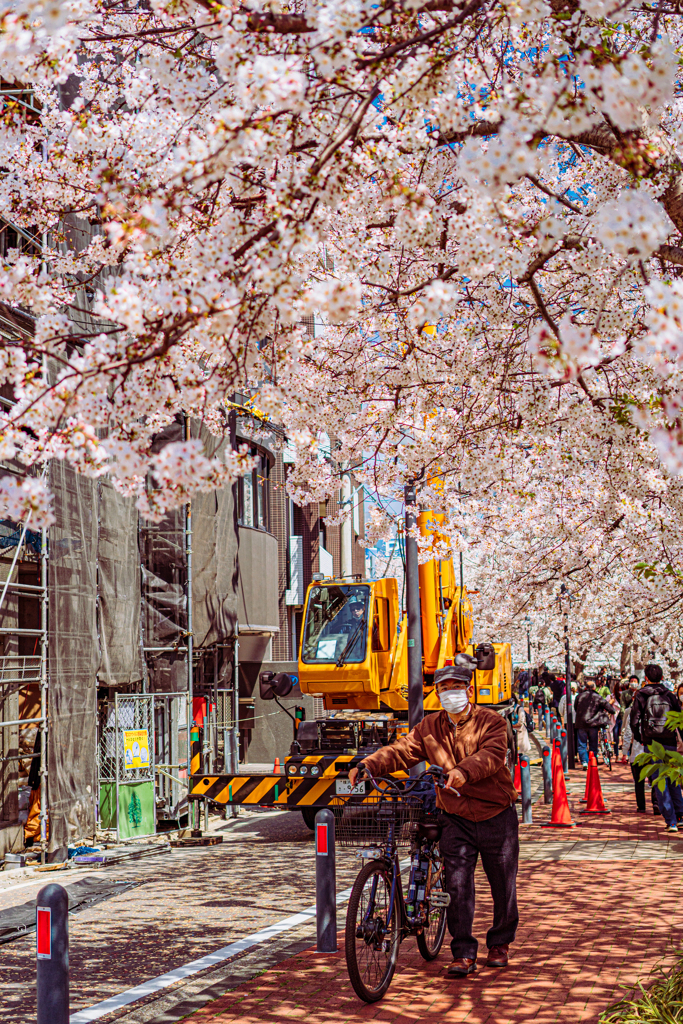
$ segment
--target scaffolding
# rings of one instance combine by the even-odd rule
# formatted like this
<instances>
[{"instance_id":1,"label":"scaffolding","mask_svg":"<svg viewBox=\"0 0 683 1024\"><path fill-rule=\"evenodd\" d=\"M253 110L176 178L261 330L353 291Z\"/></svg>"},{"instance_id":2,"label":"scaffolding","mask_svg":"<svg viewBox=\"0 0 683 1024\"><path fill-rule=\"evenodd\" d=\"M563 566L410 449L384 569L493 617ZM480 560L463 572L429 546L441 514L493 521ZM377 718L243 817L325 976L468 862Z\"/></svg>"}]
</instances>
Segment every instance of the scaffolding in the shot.
<instances>
[{"instance_id":1,"label":"scaffolding","mask_svg":"<svg viewBox=\"0 0 683 1024\"><path fill-rule=\"evenodd\" d=\"M8 789L16 788L18 810L18 771L7 773L3 766L39 759L40 825L40 856L43 864L47 857L48 789L47 751L48 747L48 642L47 531L43 528L39 534L32 534L33 546L39 536L37 559L27 559L25 550L30 518L30 513L20 527L2 537L3 547L7 549L14 547L14 554L0 593L0 618L5 618L7 595L17 603L17 625L0 626L3 653L0 657L0 693L3 708L18 706L18 698L22 691L25 695L32 689L38 688L40 714L1 720L3 778L4 800ZM36 628L19 627L21 599L38 603L39 624ZM36 725L39 742L34 744L32 754L20 749L21 743L20 730ZM28 567L36 572L37 583L32 584L20 581L20 570ZM32 638L40 653L27 654L25 648ZM18 647L23 642L24 649L6 653L16 637ZM15 525L5 522L4 526L12 530ZM7 787L8 775L14 787Z\"/></svg>"}]
</instances>

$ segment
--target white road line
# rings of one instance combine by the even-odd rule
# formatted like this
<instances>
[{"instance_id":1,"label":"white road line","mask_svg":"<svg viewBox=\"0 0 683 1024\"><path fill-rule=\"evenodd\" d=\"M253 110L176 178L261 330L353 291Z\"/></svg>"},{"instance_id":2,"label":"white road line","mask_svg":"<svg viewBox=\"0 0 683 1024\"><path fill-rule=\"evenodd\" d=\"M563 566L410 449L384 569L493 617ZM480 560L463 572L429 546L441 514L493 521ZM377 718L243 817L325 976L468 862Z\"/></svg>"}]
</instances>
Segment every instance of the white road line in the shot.
<instances>
[{"instance_id":1,"label":"white road line","mask_svg":"<svg viewBox=\"0 0 683 1024\"><path fill-rule=\"evenodd\" d=\"M177 982L216 965L254 946L264 942L307 921L314 920L316 916L316 909L315 905L220 949L214 953L209 954L94 1005L70 1016L70 1024L88 1024L122 1007L138 1001ZM348 900L352 890L351 886L337 894L336 901L340 905ZM401 871L405 869L411 861L407 858L400 862Z\"/></svg>"}]
</instances>

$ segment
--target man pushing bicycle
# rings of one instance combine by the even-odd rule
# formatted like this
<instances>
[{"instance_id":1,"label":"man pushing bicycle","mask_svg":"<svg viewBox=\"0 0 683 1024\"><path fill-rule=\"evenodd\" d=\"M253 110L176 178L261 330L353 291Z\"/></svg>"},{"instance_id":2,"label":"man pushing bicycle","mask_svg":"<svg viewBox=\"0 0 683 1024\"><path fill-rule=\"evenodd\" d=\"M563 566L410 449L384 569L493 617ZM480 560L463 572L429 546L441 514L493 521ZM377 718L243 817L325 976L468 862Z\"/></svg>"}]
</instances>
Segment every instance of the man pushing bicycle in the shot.
<instances>
[{"instance_id":1,"label":"man pushing bicycle","mask_svg":"<svg viewBox=\"0 0 683 1024\"><path fill-rule=\"evenodd\" d=\"M519 849L517 812L514 805L518 797L506 765L508 738L506 720L493 710L474 704L474 687L471 681L476 662L469 655L458 654L454 664L434 673L436 692L443 710L426 716L411 732L365 758L348 776L353 786L363 766L375 777L411 768L425 760L447 772L446 787L436 790L441 829L440 848L445 870L445 888L451 897L447 912L453 958L448 975L459 978L475 972L478 944L472 933L475 904L475 868L479 854L491 888L494 907L493 924L487 934L488 955L485 966L507 967L509 946L514 940L519 919L516 892Z\"/></svg>"}]
</instances>

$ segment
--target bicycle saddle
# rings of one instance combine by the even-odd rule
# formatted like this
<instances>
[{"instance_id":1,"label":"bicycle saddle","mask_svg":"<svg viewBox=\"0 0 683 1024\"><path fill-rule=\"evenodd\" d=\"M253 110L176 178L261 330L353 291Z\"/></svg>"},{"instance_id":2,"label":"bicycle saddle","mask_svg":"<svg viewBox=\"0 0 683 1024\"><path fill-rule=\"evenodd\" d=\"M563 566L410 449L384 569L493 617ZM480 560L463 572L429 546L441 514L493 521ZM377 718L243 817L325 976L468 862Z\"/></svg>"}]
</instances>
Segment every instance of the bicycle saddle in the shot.
<instances>
[{"instance_id":1,"label":"bicycle saddle","mask_svg":"<svg viewBox=\"0 0 683 1024\"><path fill-rule=\"evenodd\" d=\"M437 841L440 837L441 831L441 827L438 823L421 822L417 823L418 834L429 842Z\"/></svg>"}]
</instances>

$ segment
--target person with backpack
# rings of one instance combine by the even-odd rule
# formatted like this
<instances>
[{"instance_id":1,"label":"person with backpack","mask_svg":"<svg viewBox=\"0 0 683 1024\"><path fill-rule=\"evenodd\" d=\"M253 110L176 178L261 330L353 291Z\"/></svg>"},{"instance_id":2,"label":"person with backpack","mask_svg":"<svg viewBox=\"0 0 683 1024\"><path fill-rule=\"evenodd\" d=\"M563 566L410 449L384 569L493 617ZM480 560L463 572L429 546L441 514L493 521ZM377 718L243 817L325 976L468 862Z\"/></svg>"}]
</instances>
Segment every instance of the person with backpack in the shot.
<instances>
[{"instance_id":1,"label":"person with backpack","mask_svg":"<svg viewBox=\"0 0 683 1024\"><path fill-rule=\"evenodd\" d=\"M585 688L578 693L574 702L574 725L577 737L577 749L582 769L587 770L589 748L597 757L598 749L598 737L599 729L607 725L615 711L611 703L596 692L596 683L594 679L587 679Z\"/></svg>"},{"instance_id":2,"label":"person with backpack","mask_svg":"<svg viewBox=\"0 0 683 1024\"><path fill-rule=\"evenodd\" d=\"M644 670L647 683L635 694L632 705L630 719L631 729L634 737L651 753L651 743L658 742L668 751L677 751L677 734L666 728L665 723L669 711L681 711L681 704L677 696L662 682L663 674L661 666L652 663L647 665ZM683 821L683 796L680 786L667 779L664 790L660 790L656 784L657 774L653 779L653 788L660 811L665 820L668 832L677 833L679 821Z\"/></svg>"}]
</instances>

